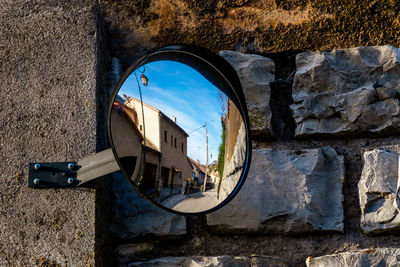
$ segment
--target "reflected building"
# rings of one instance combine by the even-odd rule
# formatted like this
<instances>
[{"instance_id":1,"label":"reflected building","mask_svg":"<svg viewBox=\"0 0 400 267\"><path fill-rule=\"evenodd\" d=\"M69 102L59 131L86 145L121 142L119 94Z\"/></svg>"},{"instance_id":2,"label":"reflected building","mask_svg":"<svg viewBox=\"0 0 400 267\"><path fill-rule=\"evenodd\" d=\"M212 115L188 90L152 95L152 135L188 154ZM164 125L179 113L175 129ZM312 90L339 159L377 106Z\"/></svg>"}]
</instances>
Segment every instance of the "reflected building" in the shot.
<instances>
[{"instance_id":1,"label":"reflected building","mask_svg":"<svg viewBox=\"0 0 400 267\"><path fill-rule=\"evenodd\" d=\"M119 160L124 167L126 165L125 172L128 177L137 177L140 169L140 164L142 157L143 141L143 137L132 118L130 109L125 107L120 101L115 101L112 108L111 113L111 127L113 138L114 147L118 156Z\"/></svg>"},{"instance_id":2,"label":"reflected building","mask_svg":"<svg viewBox=\"0 0 400 267\"><path fill-rule=\"evenodd\" d=\"M179 193L184 180L191 177L192 173L192 167L187 158L187 139L188 135L176 122L176 118L171 119L160 110L146 103L141 104L141 100L130 97L124 101L124 105L141 134L145 137L144 141L145 147L145 160L144 171L139 188L146 194L151 194L154 192L169 189L169 194ZM144 123L143 120L143 112L144 114Z\"/></svg>"},{"instance_id":3,"label":"reflected building","mask_svg":"<svg viewBox=\"0 0 400 267\"><path fill-rule=\"evenodd\" d=\"M206 167L205 165L201 165L199 161L196 161L188 157L188 159L192 167L192 177L193 181L195 181L200 185L202 185L204 182L205 175L206 171ZM216 173L208 169L207 174L207 183L215 184L218 178Z\"/></svg>"}]
</instances>

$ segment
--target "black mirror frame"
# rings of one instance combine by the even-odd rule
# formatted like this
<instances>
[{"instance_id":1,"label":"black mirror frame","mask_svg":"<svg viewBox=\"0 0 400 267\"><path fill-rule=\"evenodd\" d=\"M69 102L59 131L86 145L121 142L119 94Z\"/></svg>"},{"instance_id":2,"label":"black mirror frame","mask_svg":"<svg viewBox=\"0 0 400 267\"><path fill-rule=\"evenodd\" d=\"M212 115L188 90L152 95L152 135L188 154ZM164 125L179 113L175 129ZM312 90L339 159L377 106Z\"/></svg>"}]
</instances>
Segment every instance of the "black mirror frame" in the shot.
<instances>
[{"instance_id":1,"label":"black mirror frame","mask_svg":"<svg viewBox=\"0 0 400 267\"><path fill-rule=\"evenodd\" d=\"M122 172L125 177L140 195L162 209L176 214L185 216L200 215L216 211L224 206L234 198L244 183L250 167L252 146L250 132L250 125L248 113L244 95L241 84L236 72L230 64L218 55L204 48L192 45L184 45L178 44L164 47L154 50L138 60L129 67L120 78L115 87L109 103L108 116L107 124L109 141L115 158ZM222 83L224 86L218 88L224 92L236 105L242 117L246 131L246 152L243 171L237 184L234 189L226 199L216 206L210 209L204 211L193 213L189 213L176 211L163 206L144 195L140 191L133 181L129 179L119 159L114 146L111 130L111 110L116 97L122 85L132 72L142 65L157 60L170 60L185 63L205 75L201 70L205 67L207 71L212 71L217 79L212 82Z\"/></svg>"}]
</instances>

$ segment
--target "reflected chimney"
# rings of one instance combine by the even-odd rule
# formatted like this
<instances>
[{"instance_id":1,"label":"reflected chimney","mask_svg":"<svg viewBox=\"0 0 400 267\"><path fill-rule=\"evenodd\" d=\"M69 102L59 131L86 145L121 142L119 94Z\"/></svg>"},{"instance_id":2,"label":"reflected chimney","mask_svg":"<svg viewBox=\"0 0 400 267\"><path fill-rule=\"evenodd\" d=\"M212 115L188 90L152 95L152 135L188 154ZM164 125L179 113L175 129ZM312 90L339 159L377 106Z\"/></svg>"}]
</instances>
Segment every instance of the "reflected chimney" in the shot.
<instances>
[{"instance_id":1,"label":"reflected chimney","mask_svg":"<svg viewBox=\"0 0 400 267\"><path fill-rule=\"evenodd\" d=\"M176 122L176 117L174 116L172 116L172 120L173 120L175 124Z\"/></svg>"}]
</instances>

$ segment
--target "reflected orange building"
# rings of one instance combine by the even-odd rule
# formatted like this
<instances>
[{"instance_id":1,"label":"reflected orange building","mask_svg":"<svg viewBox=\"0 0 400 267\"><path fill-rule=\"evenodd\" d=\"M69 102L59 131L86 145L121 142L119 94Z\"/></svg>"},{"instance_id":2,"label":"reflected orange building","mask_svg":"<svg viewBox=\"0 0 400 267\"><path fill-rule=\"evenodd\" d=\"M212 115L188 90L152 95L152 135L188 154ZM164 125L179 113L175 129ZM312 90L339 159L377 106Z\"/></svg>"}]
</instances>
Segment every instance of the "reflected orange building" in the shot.
<instances>
[{"instance_id":1,"label":"reflected orange building","mask_svg":"<svg viewBox=\"0 0 400 267\"><path fill-rule=\"evenodd\" d=\"M156 108L144 102L142 111L141 101L130 96L123 104L124 108L131 119L136 125L141 134L145 137L144 143L146 148L144 172L140 187L145 192L157 191L164 187L168 186L172 193L172 188L179 188L185 179L191 177L192 173L192 167L187 158L187 140L188 134L180 127L176 124L176 118L172 119Z\"/></svg>"}]
</instances>

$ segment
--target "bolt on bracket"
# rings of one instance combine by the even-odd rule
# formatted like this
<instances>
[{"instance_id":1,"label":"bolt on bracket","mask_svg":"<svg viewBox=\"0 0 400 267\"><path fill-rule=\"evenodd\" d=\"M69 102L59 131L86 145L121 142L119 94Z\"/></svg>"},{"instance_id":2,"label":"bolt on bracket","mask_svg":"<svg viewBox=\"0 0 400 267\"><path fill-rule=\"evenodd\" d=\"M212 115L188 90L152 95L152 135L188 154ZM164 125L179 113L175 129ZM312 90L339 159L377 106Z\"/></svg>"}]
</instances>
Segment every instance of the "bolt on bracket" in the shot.
<instances>
[{"instance_id":1,"label":"bolt on bracket","mask_svg":"<svg viewBox=\"0 0 400 267\"><path fill-rule=\"evenodd\" d=\"M107 149L82 159L77 162L63 162L41 163L29 163L28 187L33 188L48 188L71 187L75 187L94 179L120 170L113 153L111 149Z\"/></svg>"},{"instance_id":2,"label":"bolt on bracket","mask_svg":"<svg viewBox=\"0 0 400 267\"><path fill-rule=\"evenodd\" d=\"M76 162L55 162L51 163L30 163L29 166L28 187L37 188L47 188L68 187L72 187L76 186L80 183L77 179L77 172L80 167Z\"/></svg>"}]
</instances>

